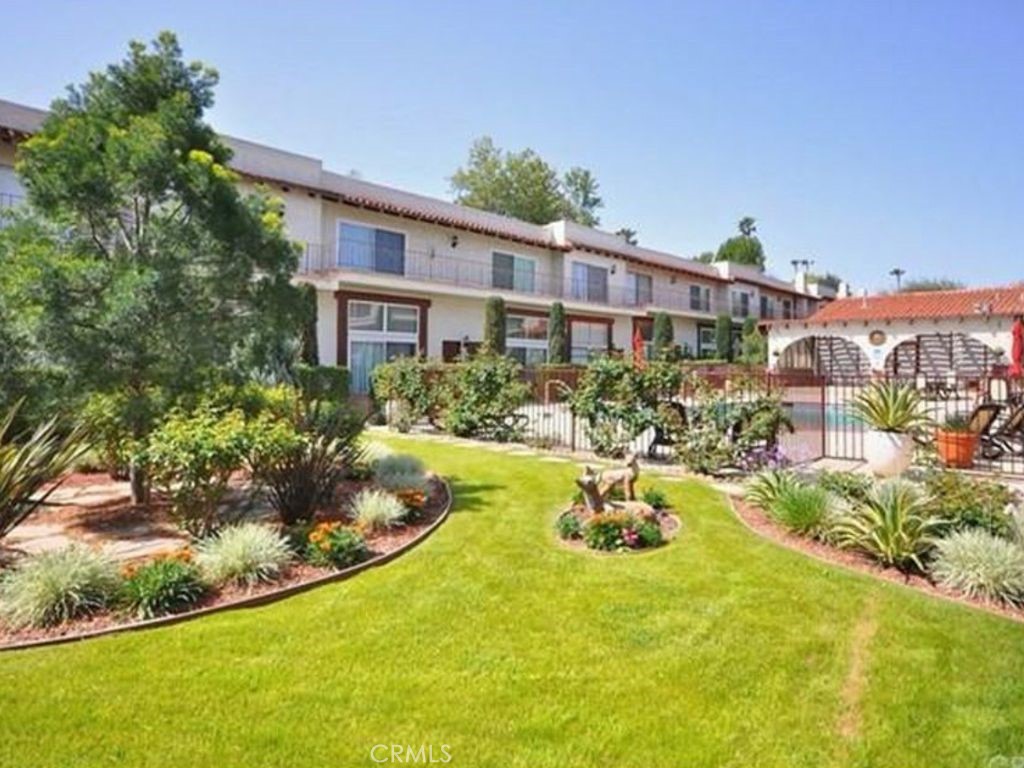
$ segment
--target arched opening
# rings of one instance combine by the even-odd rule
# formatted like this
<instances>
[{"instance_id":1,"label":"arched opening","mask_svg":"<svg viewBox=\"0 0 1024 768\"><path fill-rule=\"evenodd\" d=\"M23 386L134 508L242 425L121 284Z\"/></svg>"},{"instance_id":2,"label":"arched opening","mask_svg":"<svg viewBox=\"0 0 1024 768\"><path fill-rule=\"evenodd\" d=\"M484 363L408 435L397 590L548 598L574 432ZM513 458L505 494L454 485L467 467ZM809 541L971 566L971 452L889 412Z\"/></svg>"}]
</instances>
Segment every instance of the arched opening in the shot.
<instances>
[{"instance_id":1,"label":"arched opening","mask_svg":"<svg viewBox=\"0 0 1024 768\"><path fill-rule=\"evenodd\" d=\"M961 378L980 378L992 374L994 369L1007 364L1004 352L994 350L979 340L962 333L933 333L918 335L899 344L890 352L885 361L885 370L888 375L902 378L921 377L930 380L939 380L953 376Z\"/></svg>"},{"instance_id":2,"label":"arched opening","mask_svg":"<svg viewBox=\"0 0 1024 768\"><path fill-rule=\"evenodd\" d=\"M809 373L830 378L850 378L870 375L871 367L868 357L856 343L843 337L827 335L828 336L810 336L799 339L788 345L779 355L776 366L780 372L794 372Z\"/></svg>"}]
</instances>

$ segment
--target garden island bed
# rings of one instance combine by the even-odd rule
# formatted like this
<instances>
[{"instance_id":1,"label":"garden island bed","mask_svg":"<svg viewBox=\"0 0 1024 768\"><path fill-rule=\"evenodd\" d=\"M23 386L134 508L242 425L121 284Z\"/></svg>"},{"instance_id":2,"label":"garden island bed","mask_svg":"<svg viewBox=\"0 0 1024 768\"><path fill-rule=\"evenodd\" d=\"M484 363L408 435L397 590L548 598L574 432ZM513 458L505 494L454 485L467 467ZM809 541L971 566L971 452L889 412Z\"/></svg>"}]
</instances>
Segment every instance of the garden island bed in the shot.
<instances>
[{"instance_id":1,"label":"garden island bed","mask_svg":"<svg viewBox=\"0 0 1024 768\"><path fill-rule=\"evenodd\" d=\"M417 506L414 517L400 525L362 529L361 537L365 545L363 558L339 569L322 560L313 562L302 554L300 540L316 542L319 530L325 543L331 531L348 530L349 516L341 511L362 492L374 489L371 481L348 481L338 494L342 504L333 509L319 512L307 531L283 530L290 542L296 544L294 555L282 564L275 578L244 584L234 581L207 585L186 609L142 619L113 603L104 609L80 615L57 624L16 628L0 623L0 651L74 641L113 633L167 625L223 611L267 604L324 584L349 578L364 570L387 563L420 543L443 523L451 509L453 498L447 480L433 475L425 475L422 504ZM191 564L194 558L191 548L186 547L159 555L154 561ZM102 529L104 519L133 514L130 509L120 507L101 511L91 530ZM59 513L73 523L86 517L80 508ZM121 576L127 579L140 567L134 560L122 565ZM90 476L78 474L70 480L77 485L87 485Z\"/></svg>"}]
</instances>

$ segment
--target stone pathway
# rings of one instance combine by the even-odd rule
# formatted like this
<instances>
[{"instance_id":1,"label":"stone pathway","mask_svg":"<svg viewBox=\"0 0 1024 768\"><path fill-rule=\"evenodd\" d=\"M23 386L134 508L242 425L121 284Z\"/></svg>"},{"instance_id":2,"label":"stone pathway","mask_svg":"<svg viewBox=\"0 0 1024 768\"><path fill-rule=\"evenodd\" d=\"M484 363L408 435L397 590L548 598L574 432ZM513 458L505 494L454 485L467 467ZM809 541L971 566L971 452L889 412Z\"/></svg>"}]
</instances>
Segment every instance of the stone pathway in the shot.
<instances>
[{"instance_id":1,"label":"stone pathway","mask_svg":"<svg viewBox=\"0 0 1024 768\"><path fill-rule=\"evenodd\" d=\"M129 484L97 475L95 482L83 483L80 478L55 490L50 496L45 507L37 511L5 538L4 547L32 554L62 548L74 543L85 543L102 551L117 561L127 561L176 551L188 543L190 537L178 527L158 514L132 510ZM258 503L246 513L246 518L263 518L274 513L264 504Z\"/></svg>"}]
</instances>

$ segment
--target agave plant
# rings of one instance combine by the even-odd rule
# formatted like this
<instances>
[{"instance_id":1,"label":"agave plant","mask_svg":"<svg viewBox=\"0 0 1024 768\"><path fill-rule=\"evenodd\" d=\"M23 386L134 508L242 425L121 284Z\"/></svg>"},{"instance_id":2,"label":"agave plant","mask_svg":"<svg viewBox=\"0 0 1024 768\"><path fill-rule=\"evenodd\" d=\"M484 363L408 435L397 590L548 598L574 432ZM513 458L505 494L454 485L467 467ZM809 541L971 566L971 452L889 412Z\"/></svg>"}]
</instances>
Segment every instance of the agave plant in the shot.
<instances>
[{"instance_id":1,"label":"agave plant","mask_svg":"<svg viewBox=\"0 0 1024 768\"><path fill-rule=\"evenodd\" d=\"M49 420L27 434L15 435L12 428L20 403L10 408L0 423L0 540L45 502L60 483L59 476L69 469L88 447L81 430L77 427L69 433L61 432L56 419Z\"/></svg>"},{"instance_id":2,"label":"agave plant","mask_svg":"<svg viewBox=\"0 0 1024 768\"><path fill-rule=\"evenodd\" d=\"M930 420L923 409L920 395L912 387L894 382L881 381L873 382L857 395L852 404L856 416L868 426L879 431L904 433L913 431L928 425Z\"/></svg>"},{"instance_id":3,"label":"agave plant","mask_svg":"<svg viewBox=\"0 0 1024 768\"><path fill-rule=\"evenodd\" d=\"M944 529L945 521L929 513L926 498L911 484L897 479L877 484L865 501L837 522L831 532L831 537L841 546L861 551L886 566L891 566L905 572L915 570L924 572L924 560Z\"/></svg>"}]
</instances>

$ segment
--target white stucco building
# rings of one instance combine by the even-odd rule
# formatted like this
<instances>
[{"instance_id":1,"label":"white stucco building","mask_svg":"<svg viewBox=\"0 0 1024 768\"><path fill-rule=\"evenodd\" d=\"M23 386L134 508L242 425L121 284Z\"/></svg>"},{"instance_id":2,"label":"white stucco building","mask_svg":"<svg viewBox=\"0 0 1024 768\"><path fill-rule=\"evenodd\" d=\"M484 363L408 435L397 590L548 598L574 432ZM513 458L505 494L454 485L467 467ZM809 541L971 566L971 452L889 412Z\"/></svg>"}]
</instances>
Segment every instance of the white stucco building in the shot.
<instances>
[{"instance_id":1,"label":"white stucco building","mask_svg":"<svg viewBox=\"0 0 1024 768\"><path fill-rule=\"evenodd\" d=\"M560 220L541 226L380 185L329 171L321 160L224 136L234 153L231 165L248 185L263 184L284 200L287 233L302 244L304 255L298 279L316 286L318 299L318 344L321 363L349 366L354 391L365 391L373 365L397 355L417 354L452 359L465 344L481 340L486 298L495 294L505 298L509 314L507 341L510 353L529 365L546 361L547 314L553 301L563 301L567 312L573 361L583 361L594 352L630 348L636 327L650 339L652 314L663 310L672 316L676 342L698 357L715 356L715 318L728 313L739 325L746 317L792 319L810 316L822 298L807 286L788 283L753 269L727 264L706 265L671 254L629 244L614 234ZM13 169L17 143L33 133L45 117L44 111L0 101L0 205L16 205L23 193Z\"/></svg>"},{"instance_id":2,"label":"white stucco building","mask_svg":"<svg viewBox=\"0 0 1024 768\"><path fill-rule=\"evenodd\" d=\"M769 365L776 370L799 370L840 377L879 373L937 379L949 376L1002 375L1009 364L1012 345L1012 329L1015 318L1024 315L1024 283L1001 287L842 298L823 305L810 317L794 320L776 320L769 324Z\"/></svg>"}]
</instances>

